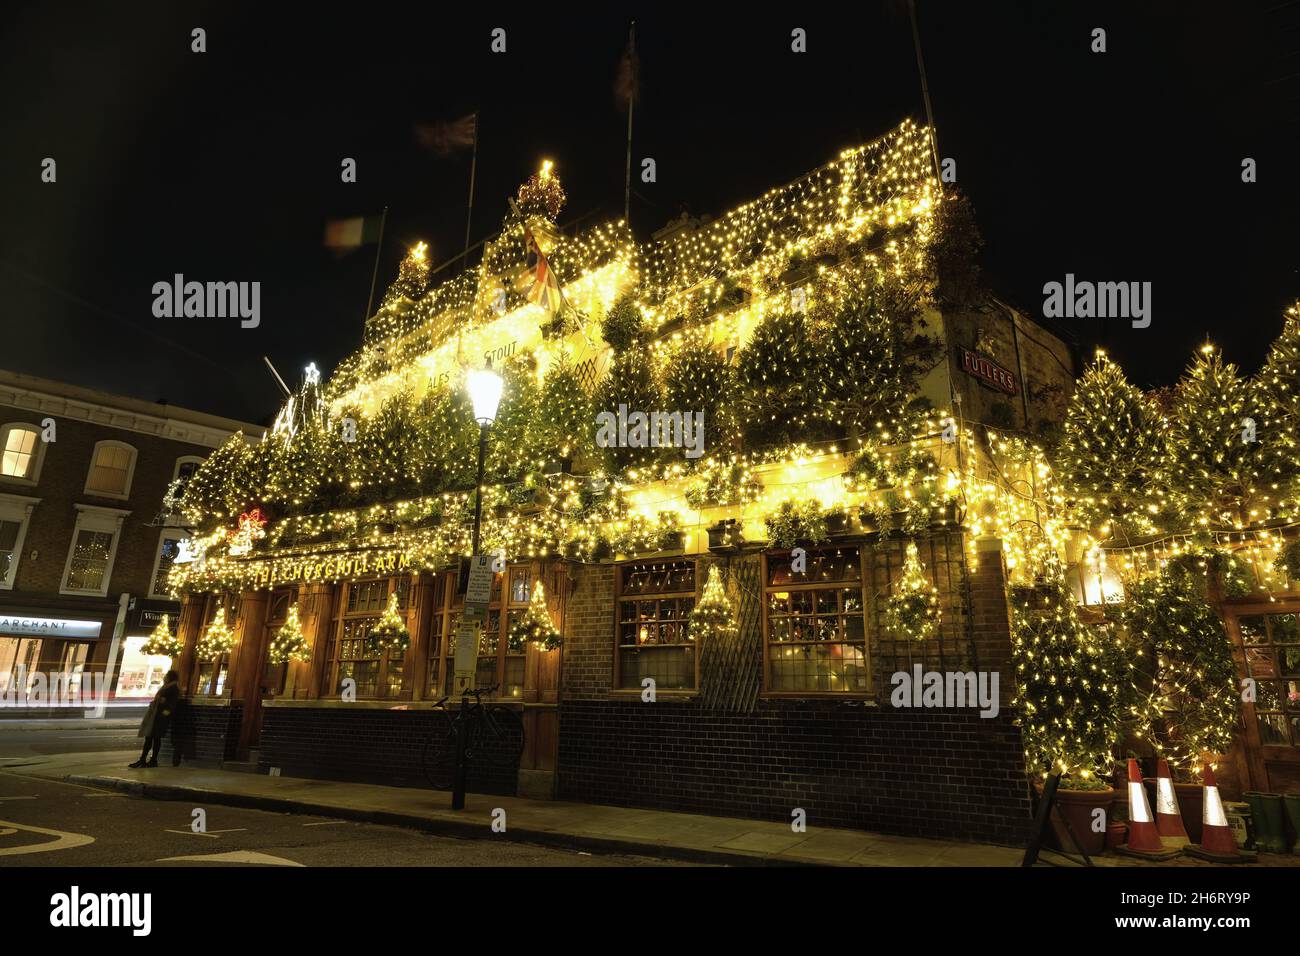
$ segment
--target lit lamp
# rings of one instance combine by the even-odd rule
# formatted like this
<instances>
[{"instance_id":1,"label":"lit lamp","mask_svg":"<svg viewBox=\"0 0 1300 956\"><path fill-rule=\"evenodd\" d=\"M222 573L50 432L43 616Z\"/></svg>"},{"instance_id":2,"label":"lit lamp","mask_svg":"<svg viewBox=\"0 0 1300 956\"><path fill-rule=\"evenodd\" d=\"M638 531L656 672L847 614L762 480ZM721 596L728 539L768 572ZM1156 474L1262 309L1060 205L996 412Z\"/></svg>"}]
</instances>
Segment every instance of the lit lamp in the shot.
<instances>
[{"instance_id":1,"label":"lit lamp","mask_svg":"<svg viewBox=\"0 0 1300 956\"><path fill-rule=\"evenodd\" d=\"M492 370L490 362L483 370L470 370L467 375L467 387L473 408L474 416L480 425L480 436L478 452L474 518L471 555L479 554L481 539L481 489L483 481L488 430L496 418L503 387L503 379Z\"/></svg>"}]
</instances>

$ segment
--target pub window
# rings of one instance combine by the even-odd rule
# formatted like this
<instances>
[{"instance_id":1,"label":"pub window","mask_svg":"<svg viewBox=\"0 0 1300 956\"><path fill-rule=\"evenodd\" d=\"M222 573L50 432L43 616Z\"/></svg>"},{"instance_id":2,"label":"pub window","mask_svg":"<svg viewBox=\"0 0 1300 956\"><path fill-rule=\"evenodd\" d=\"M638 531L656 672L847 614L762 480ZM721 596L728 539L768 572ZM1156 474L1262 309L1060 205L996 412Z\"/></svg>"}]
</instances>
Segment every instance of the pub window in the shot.
<instances>
[{"instance_id":1,"label":"pub window","mask_svg":"<svg viewBox=\"0 0 1300 956\"><path fill-rule=\"evenodd\" d=\"M1245 649L1247 675L1256 680L1256 700L1254 704L1261 745L1300 747L1300 615L1293 613L1242 616L1237 620Z\"/></svg>"},{"instance_id":2,"label":"pub window","mask_svg":"<svg viewBox=\"0 0 1300 956\"><path fill-rule=\"evenodd\" d=\"M767 669L765 687L772 692L865 693L868 688L862 572L858 548L837 548L806 551L806 569L796 571L790 553L768 555L765 559L764 628Z\"/></svg>"},{"instance_id":3,"label":"pub window","mask_svg":"<svg viewBox=\"0 0 1300 956\"><path fill-rule=\"evenodd\" d=\"M348 594L331 628L327 651L326 693L330 696L341 694L346 679L354 680L357 697L374 698L397 698L405 696L409 690L405 685L406 652L394 647L384 652L369 646L368 635L387 607L390 593L397 593L399 610L408 629L415 623L408 618L410 576L357 582L344 585Z\"/></svg>"},{"instance_id":4,"label":"pub window","mask_svg":"<svg viewBox=\"0 0 1300 956\"><path fill-rule=\"evenodd\" d=\"M652 678L659 689L694 689L697 685L697 655L688 628L689 616L696 603L696 563L692 561L627 563L619 568L617 608L617 687L640 690L644 678Z\"/></svg>"},{"instance_id":5,"label":"pub window","mask_svg":"<svg viewBox=\"0 0 1300 956\"><path fill-rule=\"evenodd\" d=\"M215 658L197 660L197 679L194 694L198 696L221 696L225 688L230 660L230 654L222 654ZM203 627L206 628L216 616L218 608L225 607L225 622L233 631L235 627L239 611L239 598L235 595L220 595L209 598L203 620Z\"/></svg>"},{"instance_id":6,"label":"pub window","mask_svg":"<svg viewBox=\"0 0 1300 956\"><path fill-rule=\"evenodd\" d=\"M273 591L267 605L265 644L268 648L288 619L290 608L296 604L298 599L298 592L296 588L287 588ZM278 696L284 693L289 667L288 663L273 663L267 660L264 664L260 691L263 693Z\"/></svg>"},{"instance_id":7,"label":"pub window","mask_svg":"<svg viewBox=\"0 0 1300 956\"><path fill-rule=\"evenodd\" d=\"M526 648L511 649L508 640L509 626L524 613L531 597L533 573L530 565L508 566L505 572L494 575L487 615L480 636L476 667L476 687L484 688L499 684L494 696L521 698L523 693L526 655ZM452 695L455 684L455 637L463 612L463 595L458 593L458 580L455 572L439 573L435 593L436 607L430 639L428 687L431 695Z\"/></svg>"}]
</instances>

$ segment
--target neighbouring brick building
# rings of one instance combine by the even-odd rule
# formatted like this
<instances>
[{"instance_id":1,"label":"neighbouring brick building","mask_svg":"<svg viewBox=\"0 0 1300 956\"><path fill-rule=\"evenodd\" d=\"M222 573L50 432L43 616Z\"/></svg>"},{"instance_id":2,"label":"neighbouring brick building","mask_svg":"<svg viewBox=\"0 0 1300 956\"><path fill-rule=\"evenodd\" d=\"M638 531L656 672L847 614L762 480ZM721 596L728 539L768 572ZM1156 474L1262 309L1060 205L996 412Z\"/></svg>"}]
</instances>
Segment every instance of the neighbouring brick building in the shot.
<instances>
[{"instance_id":1,"label":"neighbouring brick building","mask_svg":"<svg viewBox=\"0 0 1300 956\"><path fill-rule=\"evenodd\" d=\"M696 499L678 472L628 482L629 511L610 521L623 537L586 547L608 528L578 525L564 500L612 500L605 477L559 461L532 485L486 490L484 550L504 552L477 643L477 685L497 685L496 701L522 714L526 743L517 767L471 772L472 790L781 819L802 808L810 825L851 826L907 834L1015 842L1024 832L1029 804L1022 746L1011 713L1010 629L1003 544L989 528L966 520L953 495L977 467L964 437L986 424L1033 431L1060 418L1074 378L1072 352L1056 335L991 297L981 308L925 312L924 328L937 337L937 359L918 382L917 395L952 425L903 444L935 464L936 499L899 524L914 491L908 486L874 512L863 502L886 487L853 485L854 453L838 445L746 461L757 495ZM189 716L176 745L191 759L232 762L265 772L423 786L422 755L446 716L439 702L454 694L455 641L465 605L456 564L468 551L471 483L421 495L384 489L355 505L358 481L304 504L278 487L239 498L261 521L237 549L227 546L233 527L215 527L201 556L184 570L181 630ZM321 404L322 435L376 419L402 387L460 389L465 370L492 358L535 356L539 380L562 351L590 390L612 361L596 323L576 331L550 321L527 292L550 271L580 315L603 314L627 288L640 288L654 343L668 343L689 325L728 363L744 350L767 309L799 309L838 277L906 252L929 233L928 133L911 124L710 224L681 224L648 245L637 243L621 222L570 233L534 222L550 260L543 269L515 223L488 245L479 266L425 291L418 247L367 329L365 345L325 384L294 397L269 440L291 450L315 424L301 412ZM993 717L962 707L893 707L890 678L919 665L925 671L999 673L1001 710ZM911 542L943 609L938 630L925 641L905 640L884 626L886 599L902 575ZM783 501L824 503L828 532L799 556L768 541L765 522ZM738 625L724 642L696 648L688 624L715 567ZM538 594L564 641L557 650L509 639ZM267 649L296 609L308 658L272 664ZM409 646L392 647L369 640L391 605L409 633ZM200 641L219 612L234 627L233 645L214 654ZM810 238L796 262L779 227ZM630 534L657 514L652 542Z\"/></svg>"},{"instance_id":2,"label":"neighbouring brick building","mask_svg":"<svg viewBox=\"0 0 1300 956\"><path fill-rule=\"evenodd\" d=\"M0 371L0 693L6 693L3 714L50 702L26 697L36 674L77 683L84 701L102 689L91 681L106 680L103 690L111 700L146 701L160 683L168 661L139 655L139 647L165 614L175 625L180 603L166 585L166 575L187 532L163 513L165 496L172 481L186 479L210 452L233 433L254 434L258 427L164 404L156 404L7 371Z\"/></svg>"}]
</instances>

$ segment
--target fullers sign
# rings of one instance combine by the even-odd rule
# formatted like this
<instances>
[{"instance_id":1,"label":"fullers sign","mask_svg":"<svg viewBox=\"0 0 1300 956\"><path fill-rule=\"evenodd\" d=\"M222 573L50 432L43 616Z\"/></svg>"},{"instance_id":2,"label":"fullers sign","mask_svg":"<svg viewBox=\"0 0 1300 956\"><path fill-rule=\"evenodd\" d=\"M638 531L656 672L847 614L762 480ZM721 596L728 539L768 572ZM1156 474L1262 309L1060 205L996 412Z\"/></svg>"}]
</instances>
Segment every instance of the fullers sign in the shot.
<instances>
[{"instance_id":1,"label":"fullers sign","mask_svg":"<svg viewBox=\"0 0 1300 956\"><path fill-rule=\"evenodd\" d=\"M964 372L971 375L992 388L1010 395L1018 395L1018 385L1015 375L992 361L968 349L960 348L961 367Z\"/></svg>"}]
</instances>

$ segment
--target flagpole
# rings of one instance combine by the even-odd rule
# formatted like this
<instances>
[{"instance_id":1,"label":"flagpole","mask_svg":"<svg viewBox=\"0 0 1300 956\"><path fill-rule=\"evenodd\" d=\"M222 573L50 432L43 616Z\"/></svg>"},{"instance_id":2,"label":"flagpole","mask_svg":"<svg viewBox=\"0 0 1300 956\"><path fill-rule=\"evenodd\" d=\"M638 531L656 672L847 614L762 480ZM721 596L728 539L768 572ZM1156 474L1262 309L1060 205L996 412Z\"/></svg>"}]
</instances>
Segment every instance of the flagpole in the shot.
<instances>
[{"instance_id":1,"label":"flagpole","mask_svg":"<svg viewBox=\"0 0 1300 956\"><path fill-rule=\"evenodd\" d=\"M633 86L629 94L625 176L625 211L624 220L630 230L630 184L632 153L632 129L634 104L636 96L635 77L634 73L633 78ZM635 19L630 25L629 38L629 50L634 57Z\"/></svg>"},{"instance_id":2,"label":"flagpole","mask_svg":"<svg viewBox=\"0 0 1300 956\"><path fill-rule=\"evenodd\" d=\"M464 247L464 254L468 254L470 241L473 204L475 189L477 145L479 122L479 115L477 111L474 115L474 133L468 203Z\"/></svg>"},{"instance_id":3,"label":"flagpole","mask_svg":"<svg viewBox=\"0 0 1300 956\"><path fill-rule=\"evenodd\" d=\"M387 207L385 205L381 217L381 226L377 246L376 254L372 274L372 280L366 313L364 318L367 322L372 313L373 299L376 285L383 237L386 223Z\"/></svg>"}]
</instances>

